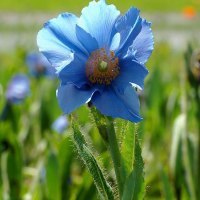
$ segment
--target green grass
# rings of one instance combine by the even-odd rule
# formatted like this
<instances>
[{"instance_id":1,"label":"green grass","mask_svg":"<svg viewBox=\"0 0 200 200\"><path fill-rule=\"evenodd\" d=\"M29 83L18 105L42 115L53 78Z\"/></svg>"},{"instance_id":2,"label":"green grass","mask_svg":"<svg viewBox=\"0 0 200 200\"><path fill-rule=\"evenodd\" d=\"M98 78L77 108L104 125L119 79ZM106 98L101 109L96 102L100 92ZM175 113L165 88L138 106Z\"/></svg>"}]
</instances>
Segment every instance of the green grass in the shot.
<instances>
[{"instance_id":1,"label":"green grass","mask_svg":"<svg viewBox=\"0 0 200 200\"><path fill-rule=\"evenodd\" d=\"M88 0L54 0L9 0L3 1L4 0L0 1L0 10L3 11L21 11L25 12L40 11L71 11L80 13L81 9L85 6L88 5ZM127 10L130 6L135 6L139 8L143 11L180 11L186 6L193 6L199 10L200 10L200 3L196 0L174 0L173 2L168 0L167 1L155 0L127 0L123 1L115 0L109 0L108 3L112 3L116 5L119 9L123 11Z\"/></svg>"},{"instance_id":2,"label":"green grass","mask_svg":"<svg viewBox=\"0 0 200 200\"><path fill-rule=\"evenodd\" d=\"M37 80L30 76L31 86L31 94L22 105L17 105L13 106L13 116L5 121L0 121L0 169L0 199L6 191L8 181L17 181L19 187L12 187L16 182L9 182L13 193L13 200L16 195L21 197L31 191L32 199L37 200L47 199L60 200L59 196L63 196L65 200L73 200L77 199L82 200L97 200L96 191L92 180L88 172L78 160L77 152L73 150L73 146L68 137L71 133L70 125L63 135L59 135L51 130L51 124L61 113L55 94L58 84L58 80L48 80L44 77ZM145 199L152 200L163 200L168 198L164 196L168 190L174 191L177 187L181 187L182 199L191 199L187 191L185 180L186 175L181 171L174 175L170 165L170 156L172 152L172 135L174 122L181 113L182 101L182 96L183 92L187 93L188 115L187 125L192 137L190 143L196 142L197 124L195 117L196 110L193 91L184 77L184 66L183 55L175 52L166 44L156 44L155 49L147 65L149 73L145 81L145 89L141 96L141 114L145 119L138 125L138 133L142 147L145 164L145 183L147 189ZM106 169L106 174L112 183L111 163L109 155L106 150L105 145L96 128L88 107L85 105L75 111L74 114L81 125L81 129L93 150L97 152L100 163ZM18 48L14 54L8 53L0 54L0 113L5 105L5 94L7 85L10 78L15 74L21 72L27 73L28 71L24 60L27 50ZM123 123L122 119L115 119L115 125L119 133L122 133ZM46 176L39 175L42 167L46 169ZM180 185L175 181L174 176L180 181ZM6 166L7 155L10 156ZM7 142L12 146L6 147ZM183 81L186 87L182 88ZM23 160L17 158L23 156ZM118 134L119 139L123 136ZM70 178L69 183L65 181ZM15 124L16 129L12 128ZM167 187L173 187L172 190Z\"/></svg>"}]
</instances>

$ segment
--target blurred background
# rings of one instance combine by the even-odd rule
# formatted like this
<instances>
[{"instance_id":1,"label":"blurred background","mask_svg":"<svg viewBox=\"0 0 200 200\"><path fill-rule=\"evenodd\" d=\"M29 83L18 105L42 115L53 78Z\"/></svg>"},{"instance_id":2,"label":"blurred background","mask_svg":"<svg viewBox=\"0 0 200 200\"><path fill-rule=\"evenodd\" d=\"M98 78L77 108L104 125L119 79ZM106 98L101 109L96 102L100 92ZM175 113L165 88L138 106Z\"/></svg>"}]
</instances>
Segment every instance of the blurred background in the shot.
<instances>
[{"instance_id":1,"label":"blurred background","mask_svg":"<svg viewBox=\"0 0 200 200\"><path fill-rule=\"evenodd\" d=\"M13 46L20 45L30 48L35 48L35 36L37 32L43 24L46 21L62 12L73 12L80 16L81 9L88 4L88 0L58 0L46 0L40 1L22 0L18 1L10 0L5 1L1 1L0 6L0 41L1 45L0 50L9 51L15 47ZM200 8L200 0L176 0L172 2L171 1L145 0L140 1L138 0L130 1L132 0L127 0L123 2L117 0L107 1L116 5L121 12L125 12L129 7L134 6L140 9L143 16L153 23L153 27L155 35L156 42L161 41L167 41L175 48L183 48L190 38L198 38L199 32L199 23L198 12Z\"/></svg>"},{"instance_id":2,"label":"blurred background","mask_svg":"<svg viewBox=\"0 0 200 200\"><path fill-rule=\"evenodd\" d=\"M46 21L57 16L60 12L72 12L80 16L82 7L89 5L87 0L7 0L0 2L0 200L16 200L20 199L47 200L87 200L98 199L96 190L91 177L80 160L69 137L72 131L68 117L63 117L57 102L55 92L59 83L48 63L38 52L36 41L37 33ZM132 6L139 8L142 16L151 22L155 40L155 49L147 64L149 74L145 81L145 90L139 93L141 102L141 114L144 119L138 126L138 132L142 148L145 165L145 176L146 192L145 199L153 200L160 199L187 199L196 200L200 198L198 188L200 177L200 150L199 146L200 124L200 33L200 0L175 0L171 1L149 0L110 0L106 2L116 5L119 10L123 13ZM108 177L111 183L113 179L112 165L104 144L93 122L94 121L87 106L82 106L75 113L83 131L92 148L100 158L101 165L107 169ZM119 132L123 129L123 120L116 119L115 126ZM17 84L16 96L10 96L10 92L15 90ZM119 133L118 138L122 137Z\"/></svg>"}]
</instances>

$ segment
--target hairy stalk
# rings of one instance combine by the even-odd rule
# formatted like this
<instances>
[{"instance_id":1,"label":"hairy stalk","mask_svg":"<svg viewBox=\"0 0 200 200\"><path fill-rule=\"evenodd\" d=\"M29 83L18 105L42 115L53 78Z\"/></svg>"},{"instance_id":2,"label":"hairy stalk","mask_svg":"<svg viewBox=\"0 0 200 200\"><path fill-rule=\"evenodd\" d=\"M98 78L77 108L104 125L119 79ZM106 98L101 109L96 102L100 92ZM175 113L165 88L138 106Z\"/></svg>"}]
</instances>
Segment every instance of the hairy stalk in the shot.
<instances>
[{"instance_id":1,"label":"hairy stalk","mask_svg":"<svg viewBox=\"0 0 200 200\"><path fill-rule=\"evenodd\" d=\"M111 154L112 159L114 166L115 173L117 181L119 196L122 197L123 189L123 182L121 174L121 156L114 127L113 123L112 118L102 115L94 106L90 105L91 111L93 115L94 119L100 134L108 148Z\"/></svg>"},{"instance_id":2,"label":"hairy stalk","mask_svg":"<svg viewBox=\"0 0 200 200\"><path fill-rule=\"evenodd\" d=\"M105 200L114 200L114 197L112 189L109 184L106 180L100 166L99 165L95 157L92 153L88 147L88 146L83 134L81 132L78 125L75 120L74 121L72 115L72 127L74 132L73 136L73 140L76 147L81 158L88 169L94 180L100 199Z\"/></svg>"},{"instance_id":3,"label":"hairy stalk","mask_svg":"<svg viewBox=\"0 0 200 200\"><path fill-rule=\"evenodd\" d=\"M94 118L96 125L101 136L106 144L107 146L108 140L108 136L107 131L106 120L104 116L100 113L97 110L94 106L90 105L88 106L91 108L91 112Z\"/></svg>"},{"instance_id":4,"label":"hairy stalk","mask_svg":"<svg viewBox=\"0 0 200 200\"><path fill-rule=\"evenodd\" d=\"M123 191L123 183L121 175L121 155L119 149L119 147L116 135L114 128L113 122L111 118L107 117L106 116L107 124L107 128L108 144L111 155L113 162L116 176L119 192L120 199L121 199Z\"/></svg>"}]
</instances>

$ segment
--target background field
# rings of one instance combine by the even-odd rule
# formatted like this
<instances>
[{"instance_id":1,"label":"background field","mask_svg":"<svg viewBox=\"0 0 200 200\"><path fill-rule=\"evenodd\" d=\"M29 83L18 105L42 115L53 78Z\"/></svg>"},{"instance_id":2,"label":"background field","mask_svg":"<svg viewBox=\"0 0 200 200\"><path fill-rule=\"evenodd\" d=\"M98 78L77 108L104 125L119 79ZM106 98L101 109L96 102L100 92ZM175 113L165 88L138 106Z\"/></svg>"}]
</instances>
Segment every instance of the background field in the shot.
<instances>
[{"instance_id":1,"label":"background field","mask_svg":"<svg viewBox=\"0 0 200 200\"><path fill-rule=\"evenodd\" d=\"M25 12L30 11L64 11L68 10L69 11L78 12L83 6L87 5L88 1L86 0L37 0L33 1L29 0L7 0L5 1L1 1L0 4L0 10L7 11L21 11ZM127 0L123 1L117 0L109 0L106 2L115 4L119 9L123 11L127 10L130 6L135 6L139 8L143 11L161 11L159 12L166 11L182 11L183 8L188 5L193 6L199 10L200 8L200 4L199 0L174 0L173 2L168 0L167 1L153 0Z\"/></svg>"}]
</instances>

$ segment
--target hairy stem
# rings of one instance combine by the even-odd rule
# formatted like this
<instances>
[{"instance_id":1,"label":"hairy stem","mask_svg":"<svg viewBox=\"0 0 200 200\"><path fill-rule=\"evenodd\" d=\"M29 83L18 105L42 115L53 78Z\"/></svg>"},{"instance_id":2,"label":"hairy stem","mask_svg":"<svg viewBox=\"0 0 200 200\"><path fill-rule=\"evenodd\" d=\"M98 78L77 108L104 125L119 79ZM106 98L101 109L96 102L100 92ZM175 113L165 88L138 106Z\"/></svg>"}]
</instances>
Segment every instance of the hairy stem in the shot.
<instances>
[{"instance_id":1,"label":"hairy stem","mask_svg":"<svg viewBox=\"0 0 200 200\"><path fill-rule=\"evenodd\" d=\"M123 182L121 174L121 156L117 139L113 123L112 118L108 117L105 116L100 113L99 112L95 107L91 106L91 111L95 120L95 122L99 131L99 132L111 154L111 156L113 163L116 177L117 181L118 189L120 198L122 197L123 189Z\"/></svg>"},{"instance_id":2,"label":"hairy stem","mask_svg":"<svg viewBox=\"0 0 200 200\"><path fill-rule=\"evenodd\" d=\"M120 197L122 196L123 188L123 184L121 174L121 155L119 149L119 147L116 135L113 124L112 119L107 117L106 119L107 121L107 131L108 141L108 145L111 155L113 161L114 167L115 172L118 186L119 191L119 195Z\"/></svg>"}]
</instances>

